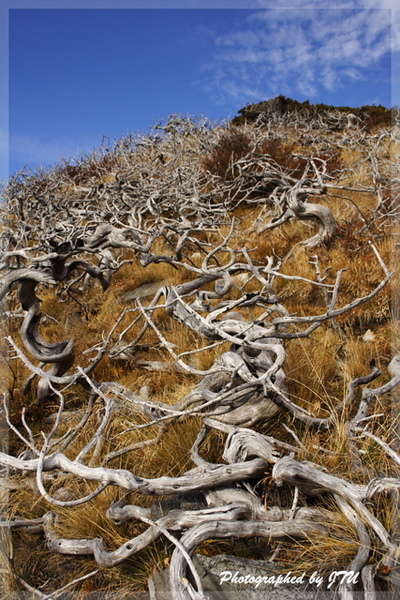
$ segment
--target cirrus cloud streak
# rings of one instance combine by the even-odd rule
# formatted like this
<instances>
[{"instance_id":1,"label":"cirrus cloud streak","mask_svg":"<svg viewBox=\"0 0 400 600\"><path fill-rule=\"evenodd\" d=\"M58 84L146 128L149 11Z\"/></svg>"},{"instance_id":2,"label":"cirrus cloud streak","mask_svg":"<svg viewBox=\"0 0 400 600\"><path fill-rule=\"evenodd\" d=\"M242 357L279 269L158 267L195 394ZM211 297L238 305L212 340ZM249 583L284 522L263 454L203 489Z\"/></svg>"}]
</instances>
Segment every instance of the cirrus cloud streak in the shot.
<instances>
[{"instance_id":1,"label":"cirrus cloud streak","mask_svg":"<svg viewBox=\"0 0 400 600\"><path fill-rule=\"evenodd\" d=\"M365 81L373 73L379 72L381 79L390 85L390 58L392 47L391 25L393 14L389 9L311 8L296 9L292 7L247 12L246 18L238 20L236 27L214 36L214 59L208 63L210 92L222 99L229 96L246 101L261 99L280 93L315 98L323 92L335 92L358 81Z\"/></svg>"}]
</instances>

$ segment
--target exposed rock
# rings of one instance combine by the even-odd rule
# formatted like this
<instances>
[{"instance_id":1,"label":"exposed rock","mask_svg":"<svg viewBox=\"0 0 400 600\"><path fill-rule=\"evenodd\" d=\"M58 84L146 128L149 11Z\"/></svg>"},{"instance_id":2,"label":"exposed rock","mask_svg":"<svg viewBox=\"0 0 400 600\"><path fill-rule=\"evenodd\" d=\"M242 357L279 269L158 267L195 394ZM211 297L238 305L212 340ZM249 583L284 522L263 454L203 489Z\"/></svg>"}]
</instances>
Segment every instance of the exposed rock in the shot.
<instances>
[{"instance_id":1,"label":"exposed rock","mask_svg":"<svg viewBox=\"0 0 400 600\"><path fill-rule=\"evenodd\" d=\"M284 564L258 560L250 560L234 556L222 555L210 557L199 554L194 554L193 559L194 565L200 577L205 596L211 600L294 600L314 600L319 593L315 585L306 590L308 583L308 577L291 573ZM174 600L169 589L169 568L155 574L149 579L148 586L150 594L150 600ZM191 577L188 573L188 579L193 584ZM266 578L270 579L270 583L265 582ZM247 583L244 582L247 575ZM280 581L285 580L286 575L286 583Z\"/></svg>"}]
</instances>

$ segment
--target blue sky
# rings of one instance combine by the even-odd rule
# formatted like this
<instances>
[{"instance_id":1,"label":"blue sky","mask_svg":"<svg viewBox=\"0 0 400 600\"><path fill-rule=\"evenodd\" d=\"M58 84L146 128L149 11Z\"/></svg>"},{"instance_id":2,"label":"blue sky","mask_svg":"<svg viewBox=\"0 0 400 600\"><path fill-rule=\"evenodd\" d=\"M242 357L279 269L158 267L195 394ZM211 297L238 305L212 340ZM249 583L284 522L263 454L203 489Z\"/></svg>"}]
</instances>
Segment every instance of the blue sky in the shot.
<instances>
[{"instance_id":1,"label":"blue sky","mask_svg":"<svg viewBox=\"0 0 400 600\"><path fill-rule=\"evenodd\" d=\"M328 10L322 2L293 0L269 2L265 0L243 1L183 1L95 0L89 1L1 0L0 13L8 24L8 48L0 48L9 67L7 74L3 64L1 73L8 82L8 98L5 90L0 92L0 106L9 106L8 120L0 121L0 151L5 159L8 133L9 167L3 159L0 180L26 166L34 170L40 165L54 165L63 157L68 158L89 152L100 146L104 137L112 142L132 132L147 132L156 122L176 113L203 115L216 122L235 116L243 106L282 94L303 101L355 106L374 103L389 106L400 103L392 67L400 53L398 14L395 0L331 0Z\"/></svg>"}]
</instances>

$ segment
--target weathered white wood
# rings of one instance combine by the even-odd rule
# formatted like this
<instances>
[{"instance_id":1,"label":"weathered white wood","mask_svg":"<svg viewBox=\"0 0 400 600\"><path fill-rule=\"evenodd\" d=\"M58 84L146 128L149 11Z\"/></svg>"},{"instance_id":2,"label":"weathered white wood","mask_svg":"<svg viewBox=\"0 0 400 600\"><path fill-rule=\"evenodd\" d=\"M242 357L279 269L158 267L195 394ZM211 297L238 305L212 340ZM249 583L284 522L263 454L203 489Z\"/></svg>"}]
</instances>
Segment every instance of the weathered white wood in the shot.
<instances>
[{"instance_id":1,"label":"weathered white wood","mask_svg":"<svg viewBox=\"0 0 400 600\"><path fill-rule=\"evenodd\" d=\"M316 532L321 532L326 529L322 524L296 518L290 520L277 522L252 521L215 522L199 525L192 528L182 536L181 541L190 556L201 542L211 538L242 537L265 537L269 539L281 539L287 537L306 537L311 536ZM186 564L179 550L175 549L172 555L170 566L170 585L171 591L177 600L189 600L190 597L181 580L186 577Z\"/></svg>"},{"instance_id":2,"label":"weathered white wood","mask_svg":"<svg viewBox=\"0 0 400 600\"><path fill-rule=\"evenodd\" d=\"M139 477L129 471L122 469L114 469L102 467L89 467L71 460L61 453L57 452L43 459L43 472L58 469L92 481L98 481L105 485L116 485L130 491L151 495L165 495L205 489L227 483L232 483L245 480L262 474L266 467L266 462L260 458L244 462L239 462L232 465L216 465L213 469L197 468L187 472L183 475L175 478L166 476L150 479ZM26 472L37 471L39 464L39 459L25 460L13 457L4 453L0 453L0 464Z\"/></svg>"},{"instance_id":3,"label":"weathered white wood","mask_svg":"<svg viewBox=\"0 0 400 600\"><path fill-rule=\"evenodd\" d=\"M361 575L364 591L364 600L377 600L377 594L375 585L374 580L376 569L375 565L371 564L366 566L361 570Z\"/></svg>"},{"instance_id":4,"label":"weathered white wood","mask_svg":"<svg viewBox=\"0 0 400 600\"><path fill-rule=\"evenodd\" d=\"M367 564L371 553L371 540L366 527L355 511L342 497L335 495L335 500L341 510L348 520L352 523L356 530L360 541L360 547L355 557L347 568L347 570L356 573L361 573L364 568ZM354 591L354 583L346 580L340 584L338 589L339 597L344 600L352 600L355 598Z\"/></svg>"},{"instance_id":5,"label":"weathered white wood","mask_svg":"<svg viewBox=\"0 0 400 600\"><path fill-rule=\"evenodd\" d=\"M187 511L175 510L151 524L143 533L129 540L114 551L107 550L103 538L81 539L71 539L61 538L56 535L54 528L54 517L53 513L47 513L43 518L43 525L47 547L58 554L84 555L92 555L98 564L103 567L110 567L118 564L144 549L161 535L163 530L173 530L178 531L196 526L204 522L208 527L210 522L221 523L228 521L235 521L248 515L248 508L243 505L231 505L214 509L206 509L202 511ZM147 515L136 507L129 506L124 509L110 507L108 515L117 515L120 519L122 511L122 519L131 518L132 513L137 518L145 522L151 522Z\"/></svg>"},{"instance_id":6,"label":"weathered white wood","mask_svg":"<svg viewBox=\"0 0 400 600\"><path fill-rule=\"evenodd\" d=\"M292 218L296 218L300 220L312 220L317 222L320 227L320 231L306 241L300 243L307 248L313 248L332 238L337 228L337 223L331 210L326 205L308 203L307 198L308 194L323 193L323 190L309 188L305 180L304 184L301 180L290 189L288 189L280 199L283 209L280 216L273 219L267 224L258 228L258 233L262 233L268 230L279 226Z\"/></svg>"},{"instance_id":7,"label":"weathered white wood","mask_svg":"<svg viewBox=\"0 0 400 600\"><path fill-rule=\"evenodd\" d=\"M209 490L205 493L207 504L213 507L220 507L229 504L242 504L247 507L247 518L255 521L266 520L267 515L266 510L259 498L254 494L245 489L238 487L221 487Z\"/></svg>"},{"instance_id":8,"label":"weathered white wood","mask_svg":"<svg viewBox=\"0 0 400 600\"><path fill-rule=\"evenodd\" d=\"M329 492L340 496L349 502L365 522L372 528L388 551L385 560L392 564L394 557L399 550L399 546L389 534L383 525L365 506L363 502L372 492L372 482L367 486L360 486L317 469L315 465L305 462L299 462L287 456L278 460L273 467L272 476L279 486L284 482L298 487L308 495L318 495L325 492ZM374 493L383 489L387 489L391 487L400 487L400 480L379 480L375 481Z\"/></svg>"},{"instance_id":9,"label":"weathered white wood","mask_svg":"<svg viewBox=\"0 0 400 600\"><path fill-rule=\"evenodd\" d=\"M223 457L226 461L232 464L238 461L246 460L252 457L258 457L263 458L269 463L276 463L282 454L276 448L268 439L267 437L248 428L235 428L229 434L226 441Z\"/></svg>"}]
</instances>

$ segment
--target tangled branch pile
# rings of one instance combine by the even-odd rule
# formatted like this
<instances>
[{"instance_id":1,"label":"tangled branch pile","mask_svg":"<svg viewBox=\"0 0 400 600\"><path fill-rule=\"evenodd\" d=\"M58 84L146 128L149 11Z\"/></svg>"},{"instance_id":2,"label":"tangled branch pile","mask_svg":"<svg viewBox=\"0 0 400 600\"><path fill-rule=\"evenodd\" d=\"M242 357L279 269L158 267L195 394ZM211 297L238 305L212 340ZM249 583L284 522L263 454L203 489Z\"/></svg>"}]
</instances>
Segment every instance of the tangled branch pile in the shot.
<instances>
[{"instance_id":1,"label":"tangled branch pile","mask_svg":"<svg viewBox=\"0 0 400 600\"><path fill-rule=\"evenodd\" d=\"M66 589L117 591L120 595L144 588L148 577L170 556L170 588L178 599L203 598L201 583L195 571L196 591L186 577L193 552L219 553L249 537L264 560L280 559L292 570L328 572L339 567L362 574L358 584L347 581L338 586L339 598L351 599L361 589L372 599L379 590L397 589L400 536L397 517L400 482L396 385L400 378L393 356L400 351L396 295L400 283L390 263L397 250L396 230L400 209L396 154L399 148L398 127L366 129L360 119L327 112L324 117L273 112L256 121L215 127L204 121L173 116L146 136L131 136L86 158L37 173L18 173L4 188L0 298L3 302L3 425L9 439L1 451L4 547L9 585L52 599ZM38 549L28 556L21 550L29 543ZM262 537L269 545L255 544Z\"/></svg>"}]
</instances>

